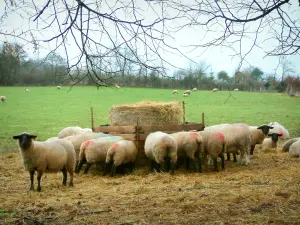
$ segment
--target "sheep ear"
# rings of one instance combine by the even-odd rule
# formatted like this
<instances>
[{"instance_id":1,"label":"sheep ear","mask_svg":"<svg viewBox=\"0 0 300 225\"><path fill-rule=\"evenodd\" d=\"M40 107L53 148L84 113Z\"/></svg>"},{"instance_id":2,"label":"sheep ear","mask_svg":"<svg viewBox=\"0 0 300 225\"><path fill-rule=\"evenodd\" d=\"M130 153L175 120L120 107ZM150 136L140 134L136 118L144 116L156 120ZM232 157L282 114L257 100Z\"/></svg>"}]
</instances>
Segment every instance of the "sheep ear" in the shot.
<instances>
[{"instance_id":1,"label":"sheep ear","mask_svg":"<svg viewBox=\"0 0 300 225\"><path fill-rule=\"evenodd\" d=\"M13 139L19 139L20 137L20 135L15 135L17 136L13 136Z\"/></svg>"},{"instance_id":2,"label":"sheep ear","mask_svg":"<svg viewBox=\"0 0 300 225\"><path fill-rule=\"evenodd\" d=\"M278 134L278 136L283 136L283 134Z\"/></svg>"},{"instance_id":3,"label":"sheep ear","mask_svg":"<svg viewBox=\"0 0 300 225\"><path fill-rule=\"evenodd\" d=\"M269 133L268 136L272 136L273 135Z\"/></svg>"},{"instance_id":4,"label":"sheep ear","mask_svg":"<svg viewBox=\"0 0 300 225\"><path fill-rule=\"evenodd\" d=\"M35 135L30 135L30 136L33 140L38 136Z\"/></svg>"},{"instance_id":5,"label":"sheep ear","mask_svg":"<svg viewBox=\"0 0 300 225\"><path fill-rule=\"evenodd\" d=\"M273 129L274 127L269 126L269 129Z\"/></svg>"}]
</instances>

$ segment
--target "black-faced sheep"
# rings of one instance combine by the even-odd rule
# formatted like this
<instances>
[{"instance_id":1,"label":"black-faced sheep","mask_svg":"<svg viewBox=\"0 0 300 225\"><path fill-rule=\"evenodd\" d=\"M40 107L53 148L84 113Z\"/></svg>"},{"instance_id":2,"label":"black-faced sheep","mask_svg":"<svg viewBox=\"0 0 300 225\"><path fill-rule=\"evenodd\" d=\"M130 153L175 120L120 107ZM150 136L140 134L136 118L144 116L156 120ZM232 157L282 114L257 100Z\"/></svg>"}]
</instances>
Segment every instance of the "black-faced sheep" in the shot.
<instances>
[{"instance_id":1,"label":"black-faced sheep","mask_svg":"<svg viewBox=\"0 0 300 225\"><path fill-rule=\"evenodd\" d=\"M273 149L277 149L277 145L279 137L283 135L282 134L276 133L270 133L267 135L271 137L272 138L268 138L264 139L263 143L259 146L260 150Z\"/></svg>"},{"instance_id":2,"label":"black-faced sheep","mask_svg":"<svg viewBox=\"0 0 300 225\"><path fill-rule=\"evenodd\" d=\"M6 100L6 96L0 96L0 99L3 104Z\"/></svg>"},{"instance_id":3,"label":"black-faced sheep","mask_svg":"<svg viewBox=\"0 0 300 225\"><path fill-rule=\"evenodd\" d=\"M61 171L63 174L63 185L66 185L67 179L67 171L70 176L70 180L69 185L73 187L73 178L75 166L75 153L73 145L69 141L65 140L58 140L42 142L36 141L33 140L38 136L25 133L19 135L13 136L13 139L17 139L19 146L22 162L25 169L29 171L30 175L30 190L34 190L34 174L36 170L38 173L37 178L38 184L37 191L41 191L41 178L44 172L57 172Z\"/></svg>"},{"instance_id":4,"label":"black-faced sheep","mask_svg":"<svg viewBox=\"0 0 300 225\"><path fill-rule=\"evenodd\" d=\"M264 143L263 142L263 141L268 134L270 129L274 128L268 125L263 125L258 127L254 126L250 126L251 142L251 146L250 155L253 155L253 150L254 152L255 145Z\"/></svg>"},{"instance_id":5,"label":"black-faced sheep","mask_svg":"<svg viewBox=\"0 0 300 225\"><path fill-rule=\"evenodd\" d=\"M274 127L271 129L270 129L269 133L272 134L270 133L275 133L282 134L282 137L281 135L280 140L288 139L290 136L288 130L283 126L277 122L271 122L267 125Z\"/></svg>"},{"instance_id":6,"label":"black-faced sheep","mask_svg":"<svg viewBox=\"0 0 300 225\"><path fill-rule=\"evenodd\" d=\"M111 176L114 176L116 172L117 167L121 165L129 165L131 169L131 173L135 166L135 162L138 152L134 142L126 140L121 140L117 142L112 144L108 150L107 153L105 163L104 174L105 176L108 171L108 170L111 165Z\"/></svg>"},{"instance_id":7,"label":"black-faced sheep","mask_svg":"<svg viewBox=\"0 0 300 225\"><path fill-rule=\"evenodd\" d=\"M169 134L162 132L159 131L151 133L146 137L144 148L146 156L151 160L151 171L154 167L154 163L156 163L160 165L160 167L167 171L168 171L170 167L172 176L174 174L175 166L175 165L177 161L177 143L175 139L171 136Z\"/></svg>"}]
</instances>

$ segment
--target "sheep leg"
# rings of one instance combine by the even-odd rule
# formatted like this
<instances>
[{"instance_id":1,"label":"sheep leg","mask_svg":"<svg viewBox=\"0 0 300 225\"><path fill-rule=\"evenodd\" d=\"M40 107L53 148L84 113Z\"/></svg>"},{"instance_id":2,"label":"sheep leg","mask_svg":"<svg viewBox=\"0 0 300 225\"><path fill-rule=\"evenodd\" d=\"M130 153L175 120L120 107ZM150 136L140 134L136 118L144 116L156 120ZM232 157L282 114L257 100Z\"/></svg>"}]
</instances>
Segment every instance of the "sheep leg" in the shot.
<instances>
[{"instance_id":1,"label":"sheep leg","mask_svg":"<svg viewBox=\"0 0 300 225\"><path fill-rule=\"evenodd\" d=\"M113 164L111 170L111 176L113 177L114 176L116 172L116 168L115 164Z\"/></svg>"},{"instance_id":2,"label":"sheep leg","mask_svg":"<svg viewBox=\"0 0 300 225\"><path fill-rule=\"evenodd\" d=\"M237 162L236 153L233 153L234 160L232 161Z\"/></svg>"},{"instance_id":3,"label":"sheep leg","mask_svg":"<svg viewBox=\"0 0 300 225\"><path fill-rule=\"evenodd\" d=\"M43 176L43 172L38 171L37 179L38 183L37 191L39 191L40 193L41 189L41 185L40 185L42 174Z\"/></svg>"},{"instance_id":4,"label":"sheep leg","mask_svg":"<svg viewBox=\"0 0 300 225\"><path fill-rule=\"evenodd\" d=\"M63 175L63 180L62 185L65 186L66 186L67 180L67 172L66 168L63 168L61 171Z\"/></svg>"},{"instance_id":5,"label":"sheep leg","mask_svg":"<svg viewBox=\"0 0 300 225\"><path fill-rule=\"evenodd\" d=\"M91 163L87 163L84 173L86 174L91 166L92 164Z\"/></svg>"},{"instance_id":6,"label":"sheep leg","mask_svg":"<svg viewBox=\"0 0 300 225\"><path fill-rule=\"evenodd\" d=\"M86 159L81 159L78 164L75 171L77 173L79 173L83 165L86 161Z\"/></svg>"},{"instance_id":7,"label":"sheep leg","mask_svg":"<svg viewBox=\"0 0 300 225\"><path fill-rule=\"evenodd\" d=\"M171 175L174 175L175 165L175 163L174 162L170 162L170 165Z\"/></svg>"},{"instance_id":8,"label":"sheep leg","mask_svg":"<svg viewBox=\"0 0 300 225\"><path fill-rule=\"evenodd\" d=\"M184 160L185 162L185 166L186 170L189 170L190 158L188 157L183 158L186 160Z\"/></svg>"},{"instance_id":9,"label":"sheep leg","mask_svg":"<svg viewBox=\"0 0 300 225\"><path fill-rule=\"evenodd\" d=\"M219 170L218 169L218 165L217 158L215 158L214 160L213 158L214 166L214 170L218 172Z\"/></svg>"},{"instance_id":10,"label":"sheep leg","mask_svg":"<svg viewBox=\"0 0 300 225\"><path fill-rule=\"evenodd\" d=\"M225 162L224 155L222 152L219 156L221 159L222 165L222 169L225 169Z\"/></svg>"},{"instance_id":11,"label":"sheep leg","mask_svg":"<svg viewBox=\"0 0 300 225\"><path fill-rule=\"evenodd\" d=\"M227 153L227 159L225 160L230 161L230 153Z\"/></svg>"},{"instance_id":12,"label":"sheep leg","mask_svg":"<svg viewBox=\"0 0 300 225\"><path fill-rule=\"evenodd\" d=\"M69 186L72 187L73 187L73 182L74 172L69 172L70 177Z\"/></svg>"},{"instance_id":13,"label":"sheep leg","mask_svg":"<svg viewBox=\"0 0 300 225\"><path fill-rule=\"evenodd\" d=\"M34 175L35 171L34 170L29 172L30 174L30 190L29 188L30 192L32 190L34 190Z\"/></svg>"},{"instance_id":14,"label":"sheep leg","mask_svg":"<svg viewBox=\"0 0 300 225\"><path fill-rule=\"evenodd\" d=\"M104 168L103 175L104 177L107 173L109 169L109 163L105 163Z\"/></svg>"},{"instance_id":15,"label":"sheep leg","mask_svg":"<svg viewBox=\"0 0 300 225\"><path fill-rule=\"evenodd\" d=\"M250 155L253 155L254 150L255 146L251 146Z\"/></svg>"}]
</instances>

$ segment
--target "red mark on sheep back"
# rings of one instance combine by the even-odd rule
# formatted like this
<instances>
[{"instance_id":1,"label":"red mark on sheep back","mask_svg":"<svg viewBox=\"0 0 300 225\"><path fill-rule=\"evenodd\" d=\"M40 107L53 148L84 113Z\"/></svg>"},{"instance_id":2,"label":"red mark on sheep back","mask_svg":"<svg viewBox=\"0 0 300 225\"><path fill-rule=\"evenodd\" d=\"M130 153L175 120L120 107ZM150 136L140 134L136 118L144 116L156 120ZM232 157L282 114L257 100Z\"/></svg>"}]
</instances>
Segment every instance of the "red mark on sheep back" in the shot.
<instances>
[{"instance_id":1,"label":"red mark on sheep back","mask_svg":"<svg viewBox=\"0 0 300 225\"><path fill-rule=\"evenodd\" d=\"M111 148L113 148L114 149L119 147L119 144L115 143L114 142L111 146Z\"/></svg>"},{"instance_id":2,"label":"red mark on sheep back","mask_svg":"<svg viewBox=\"0 0 300 225\"><path fill-rule=\"evenodd\" d=\"M200 135L198 133L194 132L190 132L190 136L194 138L198 137Z\"/></svg>"},{"instance_id":3,"label":"red mark on sheep back","mask_svg":"<svg viewBox=\"0 0 300 225\"><path fill-rule=\"evenodd\" d=\"M83 143L82 145L83 149L86 149L88 146L89 145L92 143L92 140L88 140L84 142Z\"/></svg>"},{"instance_id":4,"label":"red mark on sheep back","mask_svg":"<svg viewBox=\"0 0 300 225\"><path fill-rule=\"evenodd\" d=\"M217 136L221 141L225 142L226 138L225 138L224 134L218 131L214 131L212 134Z\"/></svg>"}]
</instances>

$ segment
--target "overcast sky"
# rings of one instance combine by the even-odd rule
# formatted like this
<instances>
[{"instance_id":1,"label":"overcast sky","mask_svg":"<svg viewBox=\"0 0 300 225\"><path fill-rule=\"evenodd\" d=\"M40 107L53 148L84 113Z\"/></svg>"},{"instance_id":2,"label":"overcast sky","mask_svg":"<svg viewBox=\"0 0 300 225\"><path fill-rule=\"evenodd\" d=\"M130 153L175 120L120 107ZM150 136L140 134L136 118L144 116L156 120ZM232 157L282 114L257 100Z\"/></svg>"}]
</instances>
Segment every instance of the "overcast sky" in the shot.
<instances>
[{"instance_id":1,"label":"overcast sky","mask_svg":"<svg viewBox=\"0 0 300 225\"><path fill-rule=\"evenodd\" d=\"M212 66L210 71L216 73L224 69L231 76L235 71L240 61L239 57L232 57L233 52L229 50L231 49L218 47L212 48L204 52L199 49L192 51L188 48L184 47L185 46L197 43L203 38L204 34L201 29L187 28L186 29L179 31L172 35L174 39L166 39L171 45L176 47L182 51L185 55L196 62L203 61ZM279 57L265 57L265 53L262 49L254 48L251 53L247 56L246 60L243 64L244 68L249 66L249 62L252 66L256 66L260 68L266 73L274 73L276 68L279 76L281 75L281 68L277 68L279 60ZM10 14L0 26L1 31L10 31L14 29L19 31L21 30L26 31L29 26L34 29L36 28L36 24L27 20L22 19L16 14ZM169 62L179 67L187 68L190 63L187 59L181 56L164 52L161 52ZM43 43L45 49L41 48L38 56L37 53L33 53L33 47L27 44L25 48L30 57L43 57L47 53L47 49L51 48L50 44ZM293 63L296 74L300 74L300 58L299 54L294 56L289 56L288 59ZM2 35L0 37L0 41L18 42L22 43L21 40ZM298 9L290 16L299 17L300 15L300 7L296 8L298 1L294 0L291 7ZM71 46L68 47L69 55L77 55L76 48ZM243 41L243 48L246 49L251 46L251 42ZM3 14L4 6L4 1L0 0L0 13ZM39 34L44 38L52 36L50 34L43 31ZM45 2L45 0L34 1L42 6ZM260 44L265 39L263 32L260 37ZM170 70L170 75L174 69L174 68L168 67ZM61 53L62 57L65 54Z\"/></svg>"}]
</instances>

